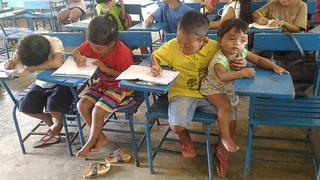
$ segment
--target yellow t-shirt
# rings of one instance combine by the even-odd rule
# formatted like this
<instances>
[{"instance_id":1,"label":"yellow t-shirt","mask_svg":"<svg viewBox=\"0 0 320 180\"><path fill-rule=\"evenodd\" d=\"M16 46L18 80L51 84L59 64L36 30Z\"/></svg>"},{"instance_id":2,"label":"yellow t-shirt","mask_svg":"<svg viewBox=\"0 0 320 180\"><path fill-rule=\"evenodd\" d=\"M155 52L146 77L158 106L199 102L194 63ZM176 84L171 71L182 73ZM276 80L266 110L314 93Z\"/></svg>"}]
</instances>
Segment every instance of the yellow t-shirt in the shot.
<instances>
[{"instance_id":1,"label":"yellow t-shirt","mask_svg":"<svg viewBox=\"0 0 320 180\"><path fill-rule=\"evenodd\" d=\"M180 50L177 39L175 38L166 43L160 48L154 52L155 57L157 58L161 66L168 66L172 68L180 73L175 82L169 91L168 94L169 99L174 96L184 96L200 98L204 98L199 91L202 79L204 78L207 73L208 66L213 56L216 52L218 48L216 41L210 40L196 53L191 55L186 55Z\"/></svg>"}]
</instances>

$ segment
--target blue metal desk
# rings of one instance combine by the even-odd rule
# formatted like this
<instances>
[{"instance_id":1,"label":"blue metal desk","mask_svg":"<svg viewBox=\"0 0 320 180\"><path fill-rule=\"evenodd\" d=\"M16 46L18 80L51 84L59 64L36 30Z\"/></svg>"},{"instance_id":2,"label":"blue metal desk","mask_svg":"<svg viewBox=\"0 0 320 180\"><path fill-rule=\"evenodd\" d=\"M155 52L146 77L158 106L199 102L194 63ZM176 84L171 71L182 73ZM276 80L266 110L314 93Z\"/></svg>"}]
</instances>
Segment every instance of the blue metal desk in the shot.
<instances>
[{"instance_id":1,"label":"blue metal desk","mask_svg":"<svg viewBox=\"0 0 320 180\"><path fill-rule=\"evenodd\" d=\"M84 78L68 77L56 76L52 76L52 73L56 70L54 69L49 69L51 70L47 70L40 73L36 76L36 79L44 81L51 83L57 84L69 87L73 95L75 103L76 101L77 103L79 99L77 89L78 87L84 85L86 82L87 84L88 79ZM79 132L79 136L81 147L85 146L84 145L84 139L81 124L80 116L77 110L76 112L76 119Z\"/></svg>"},{"instance_id":2,"label":"blue metal desk","mask_svg":"<svg viewBox=\"0 0 320 180\"><path fill-rule=\"evenodd\" d=\"M243 78L235 80L234 89L234 93L235 95L239 95L255 97L275 98L280 99L293 99L295 96L295 92L292 79L290 75L290 74L279 75L275 73L272 71L263 69L256 67L256 74L254 78Z\"/></svg>"},{"instance_id":3,"label":"blue metal desk","mask_svg":"<svg viewBox=\"0 0 320 180\"><path fill-rule=\"evenodd\" d=\"M69 24L65 25L64 27L70 30L76 30L85 31L89 28L88 27L90 20L81 20L83 21L79 21Z\"/></svg>"},{"instance_id":4,"label":"blue metal desk","mask_svg":"<svg viewBox=\"0 0 320 180\"><path fill-rule=\"evenodd\" d=\"M147 31L156 32L161 30L165 28L166 27L166 23L155 23L149 26L144 25L144 23L140 22L142 23L139 23L129 28L129 31Z\"/></svg>"}]
</instances>

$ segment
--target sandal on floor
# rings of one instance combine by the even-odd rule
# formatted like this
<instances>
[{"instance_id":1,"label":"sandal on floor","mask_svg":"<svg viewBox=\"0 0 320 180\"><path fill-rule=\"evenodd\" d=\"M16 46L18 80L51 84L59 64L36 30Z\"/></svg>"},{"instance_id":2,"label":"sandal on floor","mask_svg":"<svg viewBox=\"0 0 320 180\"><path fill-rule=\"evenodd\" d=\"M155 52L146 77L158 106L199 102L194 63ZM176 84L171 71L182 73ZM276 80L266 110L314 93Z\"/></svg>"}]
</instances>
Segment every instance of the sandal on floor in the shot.
<instances>
[{"instance_id":1,"label":"sandal on floor","mask_svg":"<svg viewBox=\"0 0 320 180\"><path fill-rule=\"evenodd\" d=\"M221 151L223 151L222 146L224 146L220 143L221 144L216 144L214 148L214 154L215 166L217 173L220 177L225 178L227 174L229 166L228 161L229 160L225 157L224 156Z\"/></svg>"},{"instance_id":2,"label":"sandal on floor","mask_svg":"<svg viewBox=\"0 0 320 180\"><path fill-rule=\"evenodd\" d=\"M132 158L131 155L124 152L121 152L120 150L116 150L114 151L105 157L105 161L112 163L116 163L123 162L125 163L130 162L131 158Z\"/></svg>"},{"instance_id":3,"label":"sandal on floor","mask_svg":"<svg viewBox=\"0 0 320 180\"><path fill-rule=\"evenodd\" d=\"M91 168L86 169L82 174L84 178L94 178L105 174L109 171L110 171L111 166L109 162L95 162L89 167Z\"/></svg>"},{"instance_id":4,"label":"sandal on floor","mask_svg":"<svg viewBox=\"0 0 320 180\"><path fill-rule=\"evenodd\" d=\"M39 148L54 144L60 142L61 138L61 136L52 136L54 137L47 135L43 136L39 141L34 142L33 147L34 148Z\"/></svg>"},{"instance_id":5,"label":"sandal on floor","mask_svg":"<svg viewBox=\"0 0 320 180\"><path fill-rule=\"evenodd\" d=\"M185 144L187 143L184 143L180 142L181 152L183 157L186 158L195 158L197 154L196 153L195 148L194 150L194 146L192 142Z\"/></svg>"}]
</instances>

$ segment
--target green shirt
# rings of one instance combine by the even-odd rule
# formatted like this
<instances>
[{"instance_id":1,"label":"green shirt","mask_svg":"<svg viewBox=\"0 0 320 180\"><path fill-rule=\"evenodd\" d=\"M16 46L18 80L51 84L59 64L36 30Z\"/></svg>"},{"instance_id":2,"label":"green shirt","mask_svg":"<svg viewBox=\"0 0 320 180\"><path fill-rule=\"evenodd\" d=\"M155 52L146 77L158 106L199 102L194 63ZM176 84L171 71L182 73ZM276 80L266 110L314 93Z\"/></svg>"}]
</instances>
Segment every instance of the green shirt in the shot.
<instances>
[{"instance_id":1,"label":"green shirt","mask_svg":"<svg viewBox=\"0 0 320 180\"><path fill-rule=\"evenodd\" d=\"M120 19L121 8L115 5L114 5L109 12L111 14L116 18L118 26L118 30L120 31L124 31L125 30L123 25ZM106 14L102 12L102 9L106 8L107 5L104 3L100 3L96 5L96 9L98 17L99 16L103 16Z\"/></svg>"}]
</instances>

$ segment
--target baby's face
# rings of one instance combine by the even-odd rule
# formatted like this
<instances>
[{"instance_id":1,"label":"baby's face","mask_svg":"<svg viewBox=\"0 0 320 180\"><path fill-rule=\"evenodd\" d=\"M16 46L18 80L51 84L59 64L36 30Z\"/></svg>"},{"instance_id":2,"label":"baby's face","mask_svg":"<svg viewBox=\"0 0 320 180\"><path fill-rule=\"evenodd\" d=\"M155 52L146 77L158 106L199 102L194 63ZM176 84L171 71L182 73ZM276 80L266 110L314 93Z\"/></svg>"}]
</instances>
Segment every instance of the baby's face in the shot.
<instances>
[{"instance_id":1,"label":"baby's face","mask_svg":"<svg viewBox=\"0 0 320 180\"><path fill-rule=\"evenodd\" d=\"M220 40L220 46L224 53L228 55L235 55L239 53L240 52L242 52L246 45L248 41L248 36L246 33L242 32L237 32L235 28L232 28L232 29L225 33L221 39Z\"/></svg>"},{"instance_id":2,"label":"baby's face","mask_svg":"<svg viewBox=\"0 0 320 180\"><path fill-rule=\"evenodd\" d=\"M196 53L201 49L205 41L205 38L200 38L199 36L185 32L182 30L178 30L177 34L177 38L179 46L179 47L184 54L189 55Z\"/></svg>"}]
</instances>

